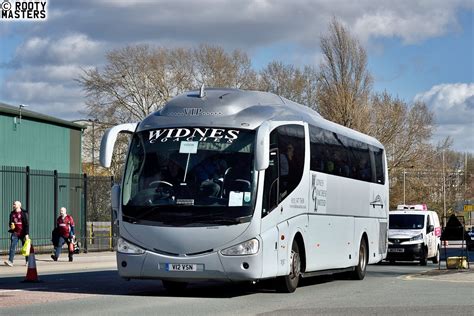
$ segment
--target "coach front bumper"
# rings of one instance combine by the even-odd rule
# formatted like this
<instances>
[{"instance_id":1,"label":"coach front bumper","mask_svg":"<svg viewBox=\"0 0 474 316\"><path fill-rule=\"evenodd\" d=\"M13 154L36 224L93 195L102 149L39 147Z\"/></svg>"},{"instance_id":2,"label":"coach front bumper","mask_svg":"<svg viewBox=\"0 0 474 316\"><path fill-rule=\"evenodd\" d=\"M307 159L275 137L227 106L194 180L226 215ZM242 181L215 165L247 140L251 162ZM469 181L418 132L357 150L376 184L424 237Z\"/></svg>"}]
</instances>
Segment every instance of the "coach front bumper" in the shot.
<instances>
[{"instance_id":1,"label":"coach front bumper","mask_svg":"<svg viewBox=\"0 0 474 316\"><path fill-rule=\"evenodd\" d=\"M225 256L216 251L200 255L192 256L170 256L148 251L146 251L142 254L129 254L117 252L117 264L119 275L124 278L137 279L158 279L182 281L203 280L209 279L239 281L260 279L262 274L262 261L261 251L254 255L242 256ZM177 266L186 267L192 267L193 269L189 271L173 271L173 267Z\"/></svg>"}]
</instances>

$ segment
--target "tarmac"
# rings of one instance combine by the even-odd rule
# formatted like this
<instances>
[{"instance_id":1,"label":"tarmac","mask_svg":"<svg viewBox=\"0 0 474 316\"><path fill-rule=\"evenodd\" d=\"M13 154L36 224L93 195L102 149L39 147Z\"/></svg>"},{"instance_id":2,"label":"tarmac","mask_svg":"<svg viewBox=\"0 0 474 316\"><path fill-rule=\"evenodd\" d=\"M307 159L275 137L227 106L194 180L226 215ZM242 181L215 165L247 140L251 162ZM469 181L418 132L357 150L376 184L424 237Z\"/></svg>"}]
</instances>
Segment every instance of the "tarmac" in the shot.
<instances>
[{"instance_id":1,"label":"tarmac","mask_svg":"<svg viewBox=\"0 0 474 316\"><path fill-rule=\"evenodd\" d=\"M70 273L110 270L116 270L117 268L115 252L88 252L74 255L74 262L68 262L68 256L63 254L57 262L53 261L50 254L35 254L37 272L39 277L42 275ZM474 264L472 256L470 256L470 269L446 269L446 264L442 260L440 268L427 267L427 270L419 273L405 276L403 278L411 280L415 279L432 280L451 282L470 282L474 283ZM8 258L5 256L1 258L0 267L0 278L9 277L26 277L27 267L22 256L16 254L13 267L6 266L2 262Z\"/></svg>"},{"instance_id":2,"label":"tarmac","mask_svg":"<svg viewBox=\"0 0 474 316\"><path fill-rule=\"evenodd\" d=\"M51 258L51 254L35 254L37 272L38 276L50 274L86 272L105 270L115 270L117 269L115 252L90 252L88 253L82 253L74 255L73 262L69 262L67 253L63 253L56 262ZM0 264L0 278L5 277L25 277L28 268L25 262L24 257L20 255L16 255L14 261L14 266L11 267L4 265L4 261L8 259L7 256L2 256Z\"/></svg>"}]
</instances>

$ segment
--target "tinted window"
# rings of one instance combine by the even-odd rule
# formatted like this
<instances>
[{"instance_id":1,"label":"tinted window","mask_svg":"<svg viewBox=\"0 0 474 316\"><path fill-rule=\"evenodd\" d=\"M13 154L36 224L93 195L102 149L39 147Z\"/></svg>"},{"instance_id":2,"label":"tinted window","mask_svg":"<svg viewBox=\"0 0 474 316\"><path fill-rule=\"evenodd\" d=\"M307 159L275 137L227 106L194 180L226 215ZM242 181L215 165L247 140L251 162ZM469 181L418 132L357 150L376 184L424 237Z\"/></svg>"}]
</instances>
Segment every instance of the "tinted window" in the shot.
<instances>
[{"instance_id":1,"label":"tinted window","mask_svg":"<svg viewBox=\"0 0 474 316\"><path fill-rule=\"evenodd\" d=\"M264 192L262 204L262 217L266 216L270 212L278 205L279 199L279 168L278 149L275 148L270 151L269 163L269 167L266 169L265 173Z\"/></svg>"},{"instance_id":2,"label":"tinted window","mask_svg":"<svg viewBox=\"0 0 474 316\"><path fill-rule=\"evenodd\" d=\"M390 215L389 218L389 228L392 229L422 229L424 226L424 215Z\"/></svg>"},{"instance_id":3,"label":"tinted window","mask_svg":"<svg viewBox=\"0 0 474 316\"><path fill-rule=\"evenodd\" d=\"M318 127L310 126L310 146L311 157L310 166L311 170L364 181L379 183L384 184L383 159L383 150L350 138Z\"/></svg>"},{"instance_id":4,"label":"tinted window","mask_svg":"<svg viewBox=\"0 0 474 316\"><path fill-rule=\"evenodd\" d=\"M305 151L304 144L304 130L303 126L295 125L288 125L279 127L276 129L279 154L280 170L280 175L279 188L280 200L282 200L295 189L301 180L303 172Z\"/></svg>"},{"instance_id":5,"label":"tinted window","mask_svg":"<svg viewBox=\"0 0 474 316\"><path fill-rule=\"evenodd\" d=\"M384 184L384 178L383 159L383 150L378 148L372 147L371 150L373 151L374 155L376 183Z\"/></svg>"},{"instance_id":6,"label":"tinted window","mask_svg":"<svg viewBox=\"0 0 474 316\"><path fill-rule=\"evenodd\" d=\"M145 131L135 134L132 141L123 182L123 216L131 221L143 220L149 222L168 224L192 225L209 223L218 216L235 219L252 215L255 198L255 175L253 168L255 131L209 127L181 127Z\"/></svg>"},{"instance_id":7,"label":"tinted window","mask_svg":"<svg viewBox=\"0 0 474 316\"><path fill-rule=\"evenodd\" d=\"M270 212L297 187L302 178L304 166L305 147L304 140L304 130L303 126L295 125L286 125L276 128L270 135L270 163L265 172L264 197L263 204L262 216L266 215Z\"/></svg>"}]
</instances>

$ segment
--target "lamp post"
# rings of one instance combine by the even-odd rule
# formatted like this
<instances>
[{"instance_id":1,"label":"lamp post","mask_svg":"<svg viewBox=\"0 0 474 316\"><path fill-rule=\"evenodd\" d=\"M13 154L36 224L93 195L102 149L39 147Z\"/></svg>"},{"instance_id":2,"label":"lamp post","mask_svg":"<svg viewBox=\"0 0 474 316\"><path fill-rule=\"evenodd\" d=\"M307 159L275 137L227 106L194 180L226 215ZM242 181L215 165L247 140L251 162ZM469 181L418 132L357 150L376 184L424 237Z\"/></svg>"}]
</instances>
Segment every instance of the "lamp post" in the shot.
<instances>
[{"instance_id":1,"label":"lamp post","mask_svg":"<svg viewBox=\"0 0 474 316\"><path fill-rule=\"evenodd\" d=\"M88 119L88 121L92 123L92 170L91 175L92 173L92 177L91 186L93 183L93 187L91 187L92 191L92 209L96 209L96 193L95 180L96 182L95 175L95 123L99 122L98 119Z\"/></svg>"},{"instance_id":2,"label":"lamp post","mask_svg":"<svg viewBox=\"0 0 474 316\"><path fill-rule=\"evenodd\" d=\"M95 176L95 123L99 122L98 119L88 119L88 121L92 123L92 176Z\"/></svg>"},{"instance_id":3,"label":"lamp post","mask_svg":"<svg viewBox=\"0 0 474 316\"><path fill-rule=\"evenodd\" d=\"M403 204L406 204L406 176L407 172L405 167L403 170ZM412 165L410 166L407 167L409 168L414 168L414 166Z\"/></svg>"},{"instance_id":4,"label":"lamp post","mask_svg":"<svg viewBox=\"0 0 474 316\"><path fill-rule=\"evenodd\" d=\"M407 170L403 169L403 203L404 205L406 204L405 183L406 171Z\"/></svg>"},{"instance_id":5,"label":"lamp post","mask_svg":"<svg viewBox=\"0 0 474 316\"><path fill-rule=\"evenodd\" d=\"M20 104L19 107L19 122L21 125L22 117L22 108L26 107L29 105Z\"/></svg>"},{"instance_id":6,"label":"lamp post","mask_svg":"<svg viewBox=\"0 0 474 316\"><path fill-rule=\"evenodd\" d=\"M442 156L442 162L443 180L443 213L444 221L446 221L446 216L447 216L446 211L446 183L445 164L445 152L443 149ZM446 226L446 222L444 223Z\"/></svg>"}]
</instances>

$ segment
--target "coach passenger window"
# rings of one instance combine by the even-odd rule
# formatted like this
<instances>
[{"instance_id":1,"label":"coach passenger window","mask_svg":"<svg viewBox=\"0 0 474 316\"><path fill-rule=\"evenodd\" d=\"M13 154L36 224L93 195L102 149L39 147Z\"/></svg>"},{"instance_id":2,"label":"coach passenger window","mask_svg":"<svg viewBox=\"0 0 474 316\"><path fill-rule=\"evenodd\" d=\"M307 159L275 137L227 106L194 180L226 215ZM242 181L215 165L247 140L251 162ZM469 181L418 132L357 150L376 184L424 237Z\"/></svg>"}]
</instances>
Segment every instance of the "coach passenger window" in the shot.
<instances>
[{"instance_id":1,"label":"coach passenger window","mask_svg":"<svg viewBox=\"0 0 474 316\"><path fill-rule=\"evenodd\" d=\"M276 128L270 135L270 161L269 166L265 172L264 191L263 195L264 197L262 211L262 217L266 216L270 212L295 189L301 180L303 174L305 150L304 141L304 130L303 126L297 125L287 125Z\"/></svg>"},{"instance_id":2,"label":"coach passenger window","mask_svg":"<svg viewBox=\"0 0 474 316\"><path fill-rule=\"evenodd\" d=\"M303 126L297 125L284 125L286 126L281 126L276 129L278 136L277 140L278 142L278 147L280 154L280 174L279 189L280 201L290 194L297 186L301 180L303 172L305 152L304 135L304 130Z\"/></svg>"},{"instance_id":3,"label":"coach passenger window","mask_svg":"<svg viewBox=\"0 0 474 316\"><path fill-rule=\"evenodd\" d=\"M279 152L277 146L277 135L275 131L270 134L270 148L269 167L265 171L264 189L262 205L262 217L264 217L274 209L278 205L279 201L279 168Z\"/></svg>"},{"instance_id":4,"label":"coach passenger window","mask_svg":"<svg viewBox=\"0 0 474 316\"><path fill-rule=\"evenodd\" d=\"M379 148L373 147L372 147L371 151L372 150L374 155L375 167L376 179L376 183L383 184L384 184L384 180L383 157L383 150Z\"/></svg>"},{"instance_id":5,"label":"coach passenger window","mask_svg":"<svg viewBox=\"0 0 474 316\"><path fill-rule=\"evenodd\" d=\"M278 171L279 167L278 150L275 148L270 151L269 167L266 169L265 174L264 191L262 207L262 217L266 216L269 213L278 205L279 201L279 192L278 194L279 186L279 182Z\"/></svg>"}]
</instances>

